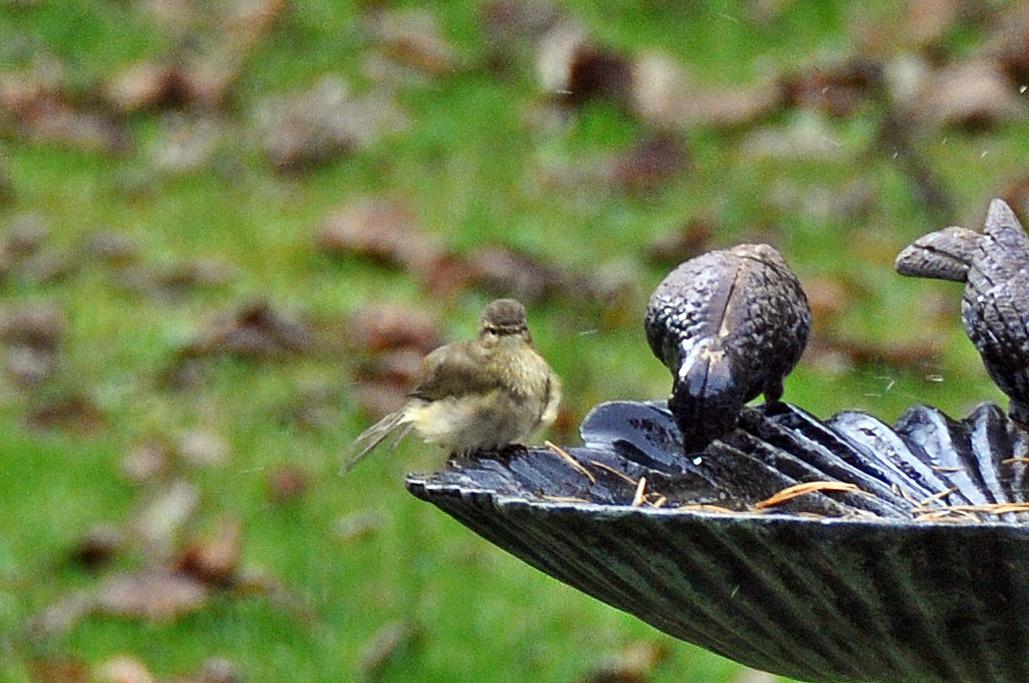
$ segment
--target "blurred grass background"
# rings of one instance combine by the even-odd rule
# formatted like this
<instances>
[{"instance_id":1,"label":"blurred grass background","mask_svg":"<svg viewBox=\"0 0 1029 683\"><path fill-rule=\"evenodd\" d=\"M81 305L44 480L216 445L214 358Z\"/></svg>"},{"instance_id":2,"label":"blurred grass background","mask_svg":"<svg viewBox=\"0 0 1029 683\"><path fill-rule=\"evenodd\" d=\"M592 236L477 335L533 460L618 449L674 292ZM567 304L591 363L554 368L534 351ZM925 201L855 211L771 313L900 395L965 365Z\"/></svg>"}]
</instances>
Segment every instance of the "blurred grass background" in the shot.
<instances>
[{"instance_id":1,"label":"blurred grass background","mask_svg":"<svg viewBox=\"0 0 1029 683\"><path fill-rule=\"evenodd\" d=\"M480 1L444 2L430 10L465 69L395 93L410 122L406 130L299 175L277 174L253 141L252 114L263 99L307 88L324 74L340 74L358 93L376 88L361 67L369 12L419 7L419 3L295 1L254 49L238 79L225 118L237 122L212 164L174 176L152 170L148 154L162 140L158 113L134 113L121 117L130 145L115 156L0 132L0 170L9 180L9 200L0 200L0 227L31 211L43 217L52 247L78 253L85 235L111 229L134 240L145 263L170 264L204 258L232 264L229 281L166 302L114 286L106 265L86 260L68 276L43 282L8 276L1 288L3 306L54 303L69 321L56 372L42 385L26 390L5 382L0 399L0 681L52 680L55 662L69 662L88 672L117 654L138 657L162 680L187 674L213 655L230 659L248 680L584 681L603 659L639 642L667 644L670 652L648 681L739 681L741 667L660 633L531 569L404 493L404 473L437 467L442 455L415 443L368 461L343 480L336 475L340 450L373 418L356 400L355 357L312 355L268 363L219 357L209 362L203 382L184 391L167 388L159 379L210 316L259 297L307 319L338 320L374 301L413 305L440 319L446 338L468 337L489 294L475 288L440 297L404 271L356 258L332 258L314 247L325 214L358 196L385 196L408 201L422 228L460 255L486 243L503 244L564 268L588 272L628 263L639 282L619 316L566 295L531 306L529 319L538 346L565 381L568 413L577 419L602 399L662 397L670 382L644 343L640 321L646 295L668 269L644 260L645 246L699 215L714 219L713 247L770 235L803 280L847 283L834 330L875 350L929 343L935 351L930 362L803 363L787 382L786 399L824 417L843 409L862 409L892 421L911 403L928 402L959 416L983 399L1000 399L959 327L957 286L901 279L892 273L892 256L916 236L938 227L889 154L874 153L882 106L872 101L845 117L821 119L842 155L748 155L741 144L745 132L700 126L687 132L690 167L642 196L586 181L555 188L540 180L541 168L581 168L626 149L645 132L645 124L610 101L590 102L543 131L526 124L526 110L546 98L531 67L498 74L488 68ZM167 623L91 614L62 632L39 637L28 625L44 608L97 583L96 574L64 560L91 527L129 521L138 509L139 487L119 475L122 456L140 440L198 429L214 432L229 445L228 464L189 471L202 496L194 527L203 534L227 515L242 521L242 565L276 578L300 608L264 596L218 591L203 608ZM580 20L599 44L627 55L658 48L686 66L702 85L743 85L855 52L854 24L892 25L901 5L783 2L771 19L754 20L754 2L719 1L563 3L560 11ZM57 2L0 1L0 71L15 72L45 55L62 63L71 100L85 100L119 69L175 50L177 38L141 2L82 0ZM918 139L918 150L942 180L964 225L978 229L989 199L1028 166L1029 125L1025 117L981 131L939 130ZM104 417L98 430L27 427L25 414L53 397L85 395ZM386 624L411 624L419 634L372 674L361 668L370 643ZM316 386L334 392L327 424L311 429L283 417ZM952 60L973 53L985 39L982 25L958 23L935 48ZM288 464L310 479L304 493L280 505L269 496L269 473ZM873 194L861 212L818 210L815 203L838 195L857 179ZM369 534L349 539L338 526L355 512L378 520ZM805 112L775 113L767 124L773 131L804 124ZM147 559L131 548L113 558L113 570L137 567ZM216 3L196 2L195 12L214 11Z\"/></svg>"}]
</instances>

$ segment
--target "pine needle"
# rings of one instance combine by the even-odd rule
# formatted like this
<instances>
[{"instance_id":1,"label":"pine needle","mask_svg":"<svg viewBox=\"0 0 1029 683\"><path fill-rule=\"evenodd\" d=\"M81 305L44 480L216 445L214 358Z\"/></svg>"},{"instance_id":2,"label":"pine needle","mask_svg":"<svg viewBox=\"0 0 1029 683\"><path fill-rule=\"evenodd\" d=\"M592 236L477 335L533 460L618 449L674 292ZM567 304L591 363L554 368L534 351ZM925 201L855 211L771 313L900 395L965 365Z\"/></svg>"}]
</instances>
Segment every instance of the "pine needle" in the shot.
<instances>
[{"instance_id":1,"label":"pine needle","mask_svg":"<svg viewBox=\"0 0 1029 683\"><path fill-rule=\"evenodd\" d=\"M549 441L545 441L545 446L569 464L574 469L580 473L589 480L592 484L596 484L596 478L584 467L577 461L565 450Z\"/></svg>"},{"instance_id":2,"label":"pine needle","mask_svg":"<svg viewBox=\"0 0 1029 683\"><path fill-rule=\"evenodd\" d=\"M801 496L818 492L840 492L863 493L856 485L847 483L830 481L816 481L803 483L791 486L778 492L772 496L757 503L752 507L757 510L761 510L779 505Z\"/></svg>"}]
</instances>

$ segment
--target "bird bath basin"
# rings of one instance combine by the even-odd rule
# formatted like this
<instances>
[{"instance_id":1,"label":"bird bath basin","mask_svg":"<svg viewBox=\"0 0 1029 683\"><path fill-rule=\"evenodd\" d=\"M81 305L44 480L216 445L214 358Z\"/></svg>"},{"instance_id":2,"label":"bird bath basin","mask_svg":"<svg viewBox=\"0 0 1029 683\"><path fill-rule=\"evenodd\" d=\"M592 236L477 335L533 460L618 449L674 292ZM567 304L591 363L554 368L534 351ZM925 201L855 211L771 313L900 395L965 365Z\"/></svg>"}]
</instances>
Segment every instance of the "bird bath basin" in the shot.
<instances>
[{"instance_id":1,"label":"bird bath basin","mask_svg":"<svg viewBox=\"0 0 1029 683\"><path fill-rule=\"evenodd\" d=\"M482 536L540 570L667 633L758 669L810 681L1029 682L1029 435L996 405L984 403L964 419L954 419L931 407L915 405L892 426L864 413L844 412L823 421L785 402L740 409L732 429L699 449L665 402L615 402L598 405L581 425L582 447L512 449L451 460L442 472L407 477L407 488Z\"/></svg>"}]
</instances>

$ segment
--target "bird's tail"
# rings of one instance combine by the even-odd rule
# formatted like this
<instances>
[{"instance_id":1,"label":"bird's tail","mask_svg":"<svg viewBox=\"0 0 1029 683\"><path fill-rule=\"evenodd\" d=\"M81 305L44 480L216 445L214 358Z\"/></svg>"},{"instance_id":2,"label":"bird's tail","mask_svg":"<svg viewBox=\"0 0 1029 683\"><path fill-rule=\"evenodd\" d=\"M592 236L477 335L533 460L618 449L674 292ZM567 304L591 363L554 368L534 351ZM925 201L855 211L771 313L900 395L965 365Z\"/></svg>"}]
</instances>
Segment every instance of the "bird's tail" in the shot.
<instances>
[{"instance_id":1,"label":"bird's tail","mask_svg":"<svg viewBox=\"0 0 1029 683\"><path fill-rule=\"evenodd\" d=\"M679 371L669 404L676 416L683 433L684 444L688 450L700 450L709 442L724 435L734 427L739 410L743 403L741 393L734 376L732 361L727 351L715 340L709 340L695 345L685 357Z\"/></svg>"},{"instance_id":2,"label":"bird's tail","mask_svg":"<svg viewBox=\"0 0 1029 683\"><path fill-rule=\"evenodd\" d=\"M964 282L976 249L982 236L976 232L958 227L950 227L923 235L899 253L895 261L895 269L902 275Z\"/></svg>"},{"instance_id":3,"label":"bird's tail","mask_svg":"<svg viewBox=\"0 0 1029 683\"><path fill-rule=\"evenodd\" d=\"M367 455L386 440L391 439L390 447L395 448L399 443L411 430L413 425L405 419L406 411L402 409L387 415L360 434L344 452L340 469L340 475L344 475L348 472Z\"/></svg>"}]
</instances>

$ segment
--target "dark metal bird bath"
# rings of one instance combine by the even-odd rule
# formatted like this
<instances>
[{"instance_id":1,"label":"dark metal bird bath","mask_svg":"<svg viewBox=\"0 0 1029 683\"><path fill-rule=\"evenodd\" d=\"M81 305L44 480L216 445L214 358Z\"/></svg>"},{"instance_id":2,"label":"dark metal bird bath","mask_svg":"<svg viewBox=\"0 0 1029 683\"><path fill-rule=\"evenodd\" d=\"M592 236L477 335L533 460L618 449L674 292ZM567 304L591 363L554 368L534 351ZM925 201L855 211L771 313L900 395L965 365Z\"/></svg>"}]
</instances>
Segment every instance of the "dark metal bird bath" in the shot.
<instances>
[{"instance_id":1,"label":"dark metal bird bath","mask_svg":"<svg viewBox=\"0 0 1029 683\"><path fill-rule=\"evenodd\" d=\"M665 632L756 668L808 681L991 682L1025 683L1029 674L1029 434L995 405L985 403L963 420L954 420L932 407L914 406L892 426L864 413L845 412L823 421L786 403L742 409L735 430L696 452L686 452L679 425L664 403L611 402L597 406L581 425L583 447L517 450L450 461L443 472L408 477L407 488L489 540L542 571Z\"/></svg>"}]
</instances>

